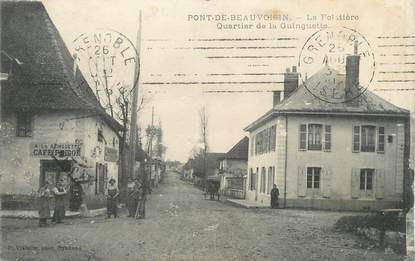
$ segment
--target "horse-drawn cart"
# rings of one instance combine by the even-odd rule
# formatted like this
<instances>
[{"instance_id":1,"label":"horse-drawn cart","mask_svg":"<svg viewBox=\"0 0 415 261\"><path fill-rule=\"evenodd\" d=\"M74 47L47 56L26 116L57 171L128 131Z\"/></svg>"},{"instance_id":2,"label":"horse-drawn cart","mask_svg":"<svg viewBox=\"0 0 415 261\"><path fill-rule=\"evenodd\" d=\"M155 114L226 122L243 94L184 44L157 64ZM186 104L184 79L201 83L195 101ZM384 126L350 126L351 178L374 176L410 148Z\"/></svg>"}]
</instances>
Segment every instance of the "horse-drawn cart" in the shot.
<instances>
[{"instance_id":1,"label":"horse-drawn cart","mask_svg":"<svg viewBox=\"0 0 415 261\"><path fill-rule=\"evenodd\" d=\"M216 194L217 196L217 200L221 199L220 198L220 192L219 194L220 185L220 179L216 177L208 177L206 180L205 193L204 195L206 200L206 198L209 193L211 201L212 200L214 200L215 196Z\"/></svg>"}]
</instances>

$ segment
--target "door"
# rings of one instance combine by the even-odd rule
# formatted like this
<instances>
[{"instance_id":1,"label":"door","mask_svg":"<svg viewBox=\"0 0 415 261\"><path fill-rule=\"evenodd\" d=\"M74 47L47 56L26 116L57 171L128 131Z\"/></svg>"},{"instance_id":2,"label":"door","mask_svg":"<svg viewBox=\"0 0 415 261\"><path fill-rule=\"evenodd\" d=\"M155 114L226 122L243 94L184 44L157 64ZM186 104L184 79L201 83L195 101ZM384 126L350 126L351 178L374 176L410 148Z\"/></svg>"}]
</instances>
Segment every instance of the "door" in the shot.
<instances>
[{"instance_id":1,"label":"door","mask_svg":"<svg viewBox=\"0 0 415 261\"><path fill-rule=\"evenodd\" d=\"M45 184L45 180L49 182L51 188L55 186L58 180L62 179L64 180L64 184L68 184L68 178L67 174L70 170L70 162L68 161L59 161L59 165L56 161L52 160L41 160L40 163L40 177L39 186L43 186Z\"/></svg>"}]
</instances>

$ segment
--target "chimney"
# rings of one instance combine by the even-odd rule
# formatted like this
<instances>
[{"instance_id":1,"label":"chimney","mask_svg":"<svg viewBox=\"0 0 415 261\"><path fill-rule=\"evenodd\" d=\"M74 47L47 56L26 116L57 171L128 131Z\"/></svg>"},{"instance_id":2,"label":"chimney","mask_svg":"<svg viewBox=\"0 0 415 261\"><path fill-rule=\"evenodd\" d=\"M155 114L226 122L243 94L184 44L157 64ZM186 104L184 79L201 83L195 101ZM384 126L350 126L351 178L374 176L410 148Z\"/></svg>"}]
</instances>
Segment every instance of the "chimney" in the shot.
<instances>
[{"instance_id":1,"label":"chimney","mask_svg":"<svg viewBox=\"0 0 415 261\"><path fill-rule=\"evenodd\" d=\"M354 54L346 57L346 73L345 90L345 94L346 100L352 99L352 98L357 96L359 91L359 73L360 57L358 54L358 41L355 41L354 46Z\"/></svg>"},{"instance_id":2,"label":"chimney","mask_svg":"<svg viewBox=\"0 0 415 261\"><path fill-rule=\"evenodd\" d=\"M297 71L297 67L296 66L292 66L292 72L290 72L290 68L287 68L285 73L284 74L284 99L288 97L292 92L298 88L299 75Z\"/></svg>"},{"instance_id":3,"label":"chimney","mask_svg":"<svg viewBox=\"0 0 415 261\"><path fill-rule=\"evenodd\" d=\"M275 104L276 106L279 102L280 104L281 98L281 91L273 91L273 105L275 108Z\"/></svg>"}]
</instances>

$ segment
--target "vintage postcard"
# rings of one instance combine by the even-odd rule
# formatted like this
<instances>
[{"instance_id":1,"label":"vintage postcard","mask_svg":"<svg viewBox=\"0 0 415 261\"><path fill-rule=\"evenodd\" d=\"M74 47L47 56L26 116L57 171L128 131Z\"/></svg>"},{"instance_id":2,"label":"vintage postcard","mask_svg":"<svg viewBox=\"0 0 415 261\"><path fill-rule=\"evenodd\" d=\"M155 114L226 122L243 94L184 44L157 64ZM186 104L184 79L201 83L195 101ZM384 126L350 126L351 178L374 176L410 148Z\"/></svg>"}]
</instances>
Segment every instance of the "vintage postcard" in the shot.
<instances>
[{"instance_id":1,"label":"vintage postcard","mask_svg":"<svg viewBox=\"0 0 415 261\"><path fill-rule=\"evenodd\" d=\"M410 0L343 0L239 1L199 0L151 1L79 0L1 1L0 134L1 260L236 260L414 260L413 207L414 203L415 93L415 2Z\"/></svg>"}]
</instances>

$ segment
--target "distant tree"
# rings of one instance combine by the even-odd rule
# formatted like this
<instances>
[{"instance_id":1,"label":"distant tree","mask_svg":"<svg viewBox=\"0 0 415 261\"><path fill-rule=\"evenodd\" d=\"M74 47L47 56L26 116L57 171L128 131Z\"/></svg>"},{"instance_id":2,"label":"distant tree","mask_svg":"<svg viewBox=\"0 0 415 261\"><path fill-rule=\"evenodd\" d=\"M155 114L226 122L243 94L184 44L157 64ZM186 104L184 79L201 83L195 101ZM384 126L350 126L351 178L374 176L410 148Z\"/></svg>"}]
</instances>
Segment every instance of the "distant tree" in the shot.
<instances>
[{"instance_id":1,"label":"distant tree","mask_svg":"<svg viewBox=\"0 0 415 261\"><path fill-rule=\"evenodd\" d=\"M203 168L204 176L203 174L204 180L204 186L206 186L207 170L207 155L209 146L208 145L208 115L206 111L206 107L204 105L199 112L200 120L201 141L203 150L202 152L203 154Z\"/></svg>"}]
</instances>

